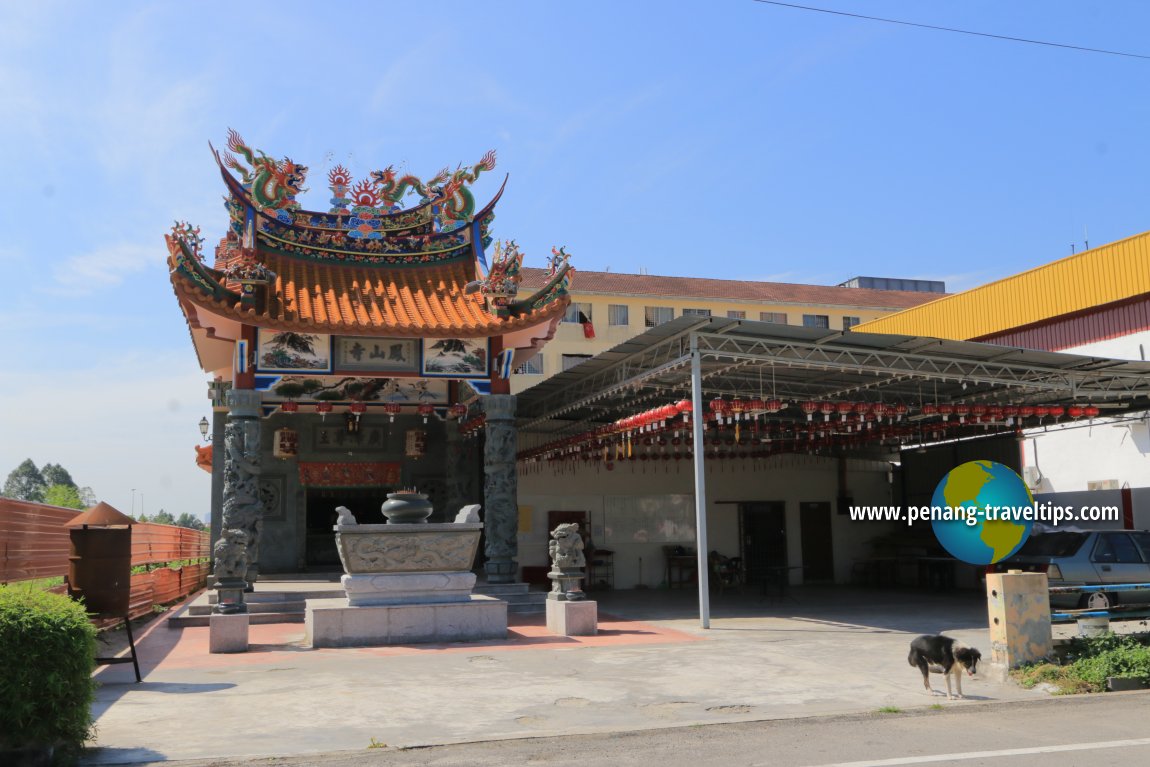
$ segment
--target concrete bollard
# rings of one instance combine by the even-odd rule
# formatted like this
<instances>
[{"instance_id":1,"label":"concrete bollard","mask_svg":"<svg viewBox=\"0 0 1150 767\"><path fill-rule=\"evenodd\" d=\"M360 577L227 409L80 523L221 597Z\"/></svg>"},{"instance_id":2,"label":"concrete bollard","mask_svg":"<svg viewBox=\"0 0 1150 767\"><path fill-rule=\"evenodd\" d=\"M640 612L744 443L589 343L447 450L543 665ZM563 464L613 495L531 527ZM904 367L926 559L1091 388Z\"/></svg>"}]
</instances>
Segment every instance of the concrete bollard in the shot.
<instances>
[{"instance_id":1,"label":"concrete bollard","mask_svg":"<svg viewBox=\"0 0 1150 767\"><path fill-rule=\"evenodd\" d=\"M209 653L232 653L247 652L249 645L249 632L250 618L248 613L238 613L234 614L212 614L209 619Z\"/></svg>"},{"instance_id":2,"label":"concrete bollard","mask_svg":"<svg viewBox=\"0 0 1150 767\"><path fill-rule=\"evenodd\" d=\"M1053 650L1047 574L1012 570L1006 573L992 573L987 575L987 597L990 640L991 644L990 673L1004 679L1009 670L1022 664L1034 662L1051 655Z\"/></svg>"}]
</instances>

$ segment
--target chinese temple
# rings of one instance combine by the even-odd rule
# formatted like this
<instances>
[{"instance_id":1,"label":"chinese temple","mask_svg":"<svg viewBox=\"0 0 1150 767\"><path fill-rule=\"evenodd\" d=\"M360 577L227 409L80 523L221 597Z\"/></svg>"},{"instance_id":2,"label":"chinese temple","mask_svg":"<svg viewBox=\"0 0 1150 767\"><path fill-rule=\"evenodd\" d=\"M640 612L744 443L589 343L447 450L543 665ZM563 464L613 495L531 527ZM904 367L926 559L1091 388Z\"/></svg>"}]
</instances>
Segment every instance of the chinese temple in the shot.
<instances>
[{"instance_id":1,"label":"chinese temple","mask_svg":"<svg viewBox=\"0 0 1150 767\"><path fill-rule=\"evenodd\" d=\"M287 158L277 160L249 146L230 130L225 151L212 150L224 183L228 225L208 265L199 228L179 221L167 237L171 281L203 370L212 377L211 454L199 447L197 463L212 472L211 522L217 579L242 577L250 586L259 573L339 569L332 531L338 505L350 508L360 523L383 522L380 507L388 492L409 488L428 495L436 510L432 521L449 520L464 504L482 502L484 509L487 580L506 583L516 578L515 400L507 382L511 371L536 354L550 340L569 303L567 288L572 272L563 249L552 249L547 282L531 296L518 296L522 255L513 241L492 244L491 225L507 179L490 202L478 208L470 185L495 167L495 152L426 180L386 167L358 181L341 165L329 171L330 208L324 212L304 210L296 197L304 191L308 168Z\"/></svg>"}]
</instances>

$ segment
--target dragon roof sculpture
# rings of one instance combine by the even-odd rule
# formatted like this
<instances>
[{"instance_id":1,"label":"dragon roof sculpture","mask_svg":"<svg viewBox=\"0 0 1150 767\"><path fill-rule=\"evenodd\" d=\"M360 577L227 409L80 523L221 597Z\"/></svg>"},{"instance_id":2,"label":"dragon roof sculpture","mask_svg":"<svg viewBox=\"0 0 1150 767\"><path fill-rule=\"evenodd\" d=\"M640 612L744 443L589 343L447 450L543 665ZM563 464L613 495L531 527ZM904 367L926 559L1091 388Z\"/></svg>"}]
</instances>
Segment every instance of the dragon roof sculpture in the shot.
<instances>
[{"instance_id":1,"label":"dragon roof sculpture","mask_svg":"<svg viewBox=\"0 0 1150 767\"><path fill-rule=\"evenodd\" d=\"M478 264L485 264L495 206L506 187L506 176L495 196L479 210L470 187L481 175L495 169L496 153L490 150L474 165L445 168L426 179L388 165L358 180L341 164L327 171L330 207L324 212L303 209L297 197L304 192L309 167L285 157L279 161L248 144L237 131L229 130L226 151L212 150L228 192L225 199L230 225L216 248L214 267L203 262L199 230L181 222L167 239L172 283L193 327L209 315L260 327L318 333L459 338L503 335L546 323L553 330L566 305L570 272L563 249L555 250L547 284L527 299L518 299L519 270L524 258L513 240L496 246L490 270L481 281Z\"/></svg>"}]
</instances>

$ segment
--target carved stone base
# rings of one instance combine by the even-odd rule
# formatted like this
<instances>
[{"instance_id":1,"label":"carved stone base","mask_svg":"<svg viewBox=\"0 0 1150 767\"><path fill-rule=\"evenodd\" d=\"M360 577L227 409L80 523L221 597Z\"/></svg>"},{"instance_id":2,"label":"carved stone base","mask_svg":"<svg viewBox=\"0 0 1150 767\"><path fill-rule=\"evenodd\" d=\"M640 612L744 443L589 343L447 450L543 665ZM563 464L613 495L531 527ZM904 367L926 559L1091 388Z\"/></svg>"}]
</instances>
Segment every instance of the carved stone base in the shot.
<instances>
[{"instance_id":1,"label":"carved stone base","mask_svg":"<svg viewBox=\"0 0 1150 767\"><path fill-rule=\"evenodd\" d=\"M483 564L487 575L487 581L490 583L511 583L516 582L516 577L518 573L518 565L516 561L511 559L503 560L489 560Z\"/></svg>"},{"instance_id":2,"label":"carved stone base","mask_svg":"<svg viewBox=\"0 0 1150 767\"><path fill-rule=\"evenodd\" d=\"M217 600L212 613L222 615L245 614L249 611L243 597L247 584L242 578L225 578L219 580L215 586L217 593Z\"/></svg>"},{"instance_id":3,"label":"carved stone base","mask_svg":"<svg viewBox=\"0 0 1150 767\"><path fill-rule=\"evenodd\" d=\"M468 602L476 580L475 574L469 571L450 571L444 572L343 575L341 581L351 606Z\"/></svg>"},{"instance_id":4,"label":"carved stone base","mask_svg":"<svg viewBox=\"0 0 1150 767\"><path fill-rule=\"evenodd\" d=\"M582 590L581 585L585 572L581 569L570 569L560 570L553 568L548 574L548 578L552 580L552 587L547 596L548 601L567 601L572 602L585 600L586 595Z\"/></svg>"},{"instance_id":5,"label":"carved stone base","mask_svg":"<svg viewBox=\"0 0 1150 767\"><path fill-rule=\"evenodd\" d=\"M350 606L346 600L327 599L307 600L306 617L306 641L313 647L345 647L438 642L461 642L507 638L507 602L490 597L474 595L467 602L455 603L365 606Z\"/></svg>"}]
</instances>

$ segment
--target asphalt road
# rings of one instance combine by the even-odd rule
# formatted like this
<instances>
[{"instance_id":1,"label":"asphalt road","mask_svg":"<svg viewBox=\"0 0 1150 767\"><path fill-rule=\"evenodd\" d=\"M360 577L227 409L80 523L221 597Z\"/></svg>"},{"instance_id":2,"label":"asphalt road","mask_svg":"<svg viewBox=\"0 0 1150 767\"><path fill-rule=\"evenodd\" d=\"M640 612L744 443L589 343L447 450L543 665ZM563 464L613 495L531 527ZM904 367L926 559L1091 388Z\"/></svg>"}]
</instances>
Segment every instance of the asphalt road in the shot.
<instances>
[{"instance_id":1,"label":"asphalt road","mask_svg":"<svg viewBox=\"0 0 1150 767\"><path fill-rule=\"evenodd\" d=\"M1150 691L986 704L979 703L883 713L686 727L611 734L519 739L407 749L381 747L304 757L154 762L169 767L381 767L423 765L438 767L502 767L506 765L547 765L551 767L587 767L591 765L681 767L716 765L727 767L891 767L920 764L1007 767L1121 767L1150 764Z\"/></svg>"}]
</instances>

